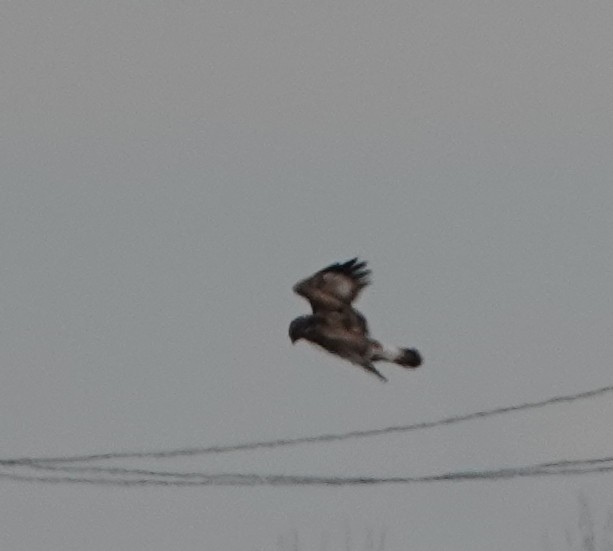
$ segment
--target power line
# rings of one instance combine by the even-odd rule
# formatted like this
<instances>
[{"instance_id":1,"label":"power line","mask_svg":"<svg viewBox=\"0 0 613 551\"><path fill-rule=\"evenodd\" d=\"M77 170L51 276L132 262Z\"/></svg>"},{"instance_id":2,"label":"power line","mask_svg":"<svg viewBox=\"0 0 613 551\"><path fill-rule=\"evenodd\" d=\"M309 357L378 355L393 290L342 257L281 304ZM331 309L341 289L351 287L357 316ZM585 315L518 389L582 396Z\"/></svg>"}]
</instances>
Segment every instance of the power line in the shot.
<instances>
[{"instance_id":1,"label":"power line","mask_svg":"<svg viewBox=\"0 0 613 551\"><path fill-rule=\"evenodd\" d=\"M171 471L117 467L88 466L74 465L67 466L55 464L41 463L32 463L13 466L36 470L67 473L108 474L116 476L140 476L166 478L193 479L203 478L238 479L274 478L278 475L262 475L254 473L218 473ZM497 469L496 472L506 471L515 469L537 471L568 471L583 468L593 468L610 463L613 467L613 456L599 458L562 460L551 462L545 462L523 467Z\"/></svg>"},{"instance_id":2,"label":"power line","mask_svg":"<svg viewBox=\"0 0 613 551\"><path fill-rule=\"evenodd\" d=\"M5 472L0 474L0 478L17 481L45 483L126 486L164 486L175 487L198 486L365 486L391 484L405 484L472 481L498 481L525 477L568 476L613 472L613 457L582 460L568 460L517 467L475 471L456 471L433 475L406 477L371 477L367 476L357 477L336 477L244 474L164 473L168 475L182 478L158 478L152 477L134 478L34 475L27 475ZM67 471L74 467L58 467Z\"/></svg>"},{"instance_id":3,"label":"power line","mask_svg":"<svg viewBox=\"0 0 613 551\"><path fill-rule=\"evenodd\" d=\"M585 392L555 397L543 401L526 403L444 418L439 420L377 429L290 439L285 439L201 448L187 448L156 452L125 452L50 458L27 458L0 460L0 467L36 470L62 474L33 475L10 472L0 472L0 478L17 481L30 482L127 486L351 486L444 482L449 481L502 480L523 477L562 476L603 473L613 471L613 457L567 460L562 460L519 467L508 467L488 470L456 471L433 475L402 477L374 477L370 476L348 477L307 476L303 475L264 475L252 473L219 473L163 471L117 467L70 465L63 466L62 463L83 462L106 459L129 458L162 458L189 455L221 453L262 448L270 448L307 443L326 442L432 428L521 410L532 409L594 397L613 391L612 385Z\"/></svg>"},{"instance_id":4,"label":"power line","mask_svg":"<svg viewBox=\"0 0 613 551\"><path fill-rule=\"evenodd\" d=\"M187 456L218 454L259 449L267 449L304 444L330 442L371 437L386 434L407 432L427 429L496 416L518 411L541 408L553 405L572 402L585 399L591 399L613 391L613 384L592 390L568 395L561 395L540 401L526 402L521 404L478 411L467 414L452 416L436 420L403 425L398 425L375 429L352 431L340 433L303 437L251 442L217 446L182 448L168 450L145 452L113 452L94 454L51 457L28 457L0 460L0 465L14 465L32 463L61 463L88 462L115 459L149 458L158 459Z\"/></svg>"}]
</instances>

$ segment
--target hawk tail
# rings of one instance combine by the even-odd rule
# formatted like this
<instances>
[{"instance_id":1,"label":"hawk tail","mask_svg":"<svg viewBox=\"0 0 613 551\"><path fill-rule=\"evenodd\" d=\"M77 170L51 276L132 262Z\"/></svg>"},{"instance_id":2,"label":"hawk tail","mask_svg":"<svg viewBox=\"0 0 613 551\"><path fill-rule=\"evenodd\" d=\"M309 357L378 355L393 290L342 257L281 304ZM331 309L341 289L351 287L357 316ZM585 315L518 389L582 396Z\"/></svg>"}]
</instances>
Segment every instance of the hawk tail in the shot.
<instances>
[{"instance_id":1,"label":"hawk tail","mask_svg":"<svg viewBox=\"0 0 613 551\"><path fill-rule=\"evenodd\" d=\"M404 367L411 368L416 368L420 366L423 361L419 351L413 348L401 348L394 362Z\"/></svg>"},{"instance_id":2,"label":"hawk tail","mask_svg":"<svg viewBox=\"0 0 613 551\"><path fill-rule=\"evenodd\" d=\"M421 355L417 349L411 348L383 347L379 342L373 342L372 359L374 361L384 361L391 362L406 368L417 368L422 364L423 360Z\"/></svg>"}]
</instances>

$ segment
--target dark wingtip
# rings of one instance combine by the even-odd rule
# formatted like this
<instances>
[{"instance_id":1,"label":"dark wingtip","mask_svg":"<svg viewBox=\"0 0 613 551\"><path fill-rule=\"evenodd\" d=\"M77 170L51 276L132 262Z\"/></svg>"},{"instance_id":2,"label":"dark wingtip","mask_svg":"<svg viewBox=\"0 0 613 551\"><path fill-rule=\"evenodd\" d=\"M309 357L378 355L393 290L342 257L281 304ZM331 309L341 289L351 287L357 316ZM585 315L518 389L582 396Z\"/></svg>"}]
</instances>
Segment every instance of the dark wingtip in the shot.
<instances>
[{"instance_id":1,"label":"dark wingtip","mask_svg":"<svg viewBox=\"0 0 613 551\"><path fill-rule=\"evenodd\" d=\"M342 263L335 263L323 269L322 272L333 272L345 274L358 282L361 287L365 287L371 283L369 279L371 272L367 267L367 261L359 261L359 257L355 257Z\"/></svg>"},{"instance_id":2,"label":"dark wingtip","mask_svg":"<svg viewBox=\"0 0 613 551\"><path fill-rule=\"evenodd\" d=\"M412 368L416 368L422 365L423 359L421 355L418 350L410 348L402 349L402 353L401 357L397 361L397 363L402 366Z\"/></svg>"}]
</instances>

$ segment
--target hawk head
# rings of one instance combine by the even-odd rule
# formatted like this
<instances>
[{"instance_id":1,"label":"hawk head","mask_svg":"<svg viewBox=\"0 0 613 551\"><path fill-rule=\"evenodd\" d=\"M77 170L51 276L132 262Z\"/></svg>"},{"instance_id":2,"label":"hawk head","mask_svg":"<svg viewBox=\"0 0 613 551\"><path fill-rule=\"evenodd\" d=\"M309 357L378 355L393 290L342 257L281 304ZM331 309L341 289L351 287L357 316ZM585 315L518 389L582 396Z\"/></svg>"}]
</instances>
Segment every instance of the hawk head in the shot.
<instances>
[{"instance_id":1,"label":"hawk head","mask_svg":"<svg viewBox=\"0 0 613 551\"><path fill-rule=\"evenodd\" d=\"M293 344L294 343L301 339L306 337L312 325L313 320L313 316L301 316L291 321L289 328L289 336Z\"/></svg>"}]
</instances>

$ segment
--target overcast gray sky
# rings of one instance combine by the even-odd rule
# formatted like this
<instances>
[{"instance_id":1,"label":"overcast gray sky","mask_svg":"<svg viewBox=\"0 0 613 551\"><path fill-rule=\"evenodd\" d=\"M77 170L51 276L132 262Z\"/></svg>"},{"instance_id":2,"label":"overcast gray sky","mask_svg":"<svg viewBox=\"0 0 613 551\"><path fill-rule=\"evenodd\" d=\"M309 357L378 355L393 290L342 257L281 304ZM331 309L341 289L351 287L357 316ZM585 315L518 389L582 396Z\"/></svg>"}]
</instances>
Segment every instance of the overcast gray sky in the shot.
<instances>
[{"instance_id":1,"label":"overcast gray sky","mask_svg":"<svg viewBox=\"0 0 613 551\"><path fill-rule=\"evenodd\" d=\"M1 189L0 445L3 457L160 449L345 431L408 423L611 385L613 234L613 3L606 1L279 2L273 1L39 1L4 2L0 23ZM583 491L600 515L610 506L611 476L366 488L117 488L0 482L0 547L13 550L273 550L279 536L298 530L302 551L321 550L321 534L340 541L347 529L358 542L366 528L387 531L387 550L503 550L564 548L564 526L576 524L576 494ZM611 454L611 398L410 435L220 457L113 463L147 468L335 475L412 475ZM418 346L426 365L415 373L383 366L389 385L303 343L290 346L287 323L309 307L291 292L292 283L326 264L358 255L371 262L374 282L359 302L376 336L393 344Z\"/></svg>"}]
</instances>

